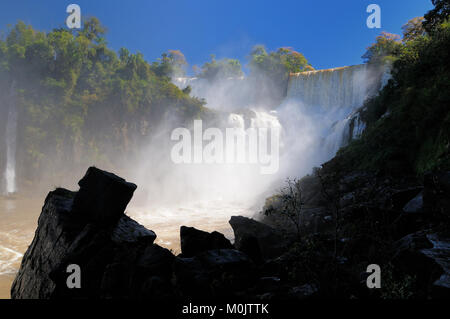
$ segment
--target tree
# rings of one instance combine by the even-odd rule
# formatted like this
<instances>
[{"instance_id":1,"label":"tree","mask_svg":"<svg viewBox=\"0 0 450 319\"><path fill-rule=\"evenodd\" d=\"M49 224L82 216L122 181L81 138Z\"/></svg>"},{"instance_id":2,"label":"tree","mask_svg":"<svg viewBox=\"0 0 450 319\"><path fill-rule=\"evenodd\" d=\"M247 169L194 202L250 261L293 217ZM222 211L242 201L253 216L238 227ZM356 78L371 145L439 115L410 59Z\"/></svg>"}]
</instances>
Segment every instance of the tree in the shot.
<instances>
[{"instance_id":1,"label":"tree","mask_svg":"<svg viewBox=\"0 0 450 319\"><path fill-rule=\"evenodd\" d=\"M211 55L211 61L206 63L202 66L200 74L198 74L199 77L204 78L209 80L224 79L232 77L240 77L243 75L242 68L241 64L239 60L235 59L224 58L216 61L215 55Z\"/></svg>"},{"instance_id":2,"label":"tree","mask_svg":"<svg viewBox=\"0 0 450 319\"><path fill-rule=\"evenodd\" d=\"M443 23L449 19L450 11L450 0L432 0L432 4L436 7L424 15L425 21L424 19L423 25L424 29L429 33L433 32L439 25Z\"/></svg>"},{"instance_id":3,"label":"tree","mask_svg":"<svg viewBox=\"0 0 450 319\"><path fill-rule=\"evenodd\" d=\"M297 239L300 240L301 238L301 234L302 218L304 202L302 198L302 192L299 181L295 179L289 179L285 180L287 185L281 188L276 197L278 204L277 209L272 206L265 210L264 214L268 216L279 215L279 217L285 218L294 226L296 234Z\"/></svg>"},{"instance_id":4,"label":"tree","mask_svg":"<svg viewBox=\"0 0 450 319\"><path fill-rule=\"evenodd\" d=\"M362 57L365 63L384 63L389 61L393 62L400 53L402 48L402 44L400 40L400 35L388 33L383 31L376 39L376 43L372 44L367 50L365 54Z\"/></svg>"},{"instance_id":5,"label":"tree","mask_svg":"<svg viewBox=\"0 0 450 319\"><path fill-rule=\"evenodd\" d=\"M423 26L424 17L415 17L407 22L406 24L402 26L403 34L403 42L411 41L416 39L419 37L426 35L426 32Z\"/></svg>"},{"instance_id":6,"label":"tree","mask_svg":"<svg viewBox=\"0 0 450 319\"><path fill-rule=\"evenodd\" d=\"M161 59L160 57L159 62L154 62L152 66L152 70L159 76L165 76L170 78L174 76L184 76L187 63L184 55L181 51L177 50L168 50L168 52L163 53Z\"/></svg>"}]
</instances>

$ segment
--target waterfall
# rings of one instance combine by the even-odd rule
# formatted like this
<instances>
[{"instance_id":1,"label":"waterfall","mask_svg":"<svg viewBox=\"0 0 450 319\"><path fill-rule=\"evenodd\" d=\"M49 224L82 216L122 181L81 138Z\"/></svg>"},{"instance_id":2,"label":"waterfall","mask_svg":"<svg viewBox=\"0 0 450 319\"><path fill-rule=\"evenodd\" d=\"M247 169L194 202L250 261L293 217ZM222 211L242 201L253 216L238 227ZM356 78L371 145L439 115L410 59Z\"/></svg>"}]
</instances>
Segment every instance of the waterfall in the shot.
<instances>
[{"instance_id":1,"label":"waterfall","mask_svg":"<svg viewBox=\"0 0 450 319\"><path fill-rule=\"evenodd\" d=\"M4 178L6 182L6 194L10 194L15 193L17 189L16 184L16 149L17 127L17 120L18 114L16 106L15 93L15 87L14 82L11 87L9 103L7 118L6 131L6 165L4 174Z\"/></svg>"},{"instance_id":2,"label":"waterfall","mask_svg":"<svg viewBox=\"0 0 450 319\"><path fill-rule=\"evenodd\" d=\"M345 108L350 109L362 106L364 100L367 96L370 85L370 71L366 64L360 65L322 70L305 72L292 74L290 78L287 93L287 99L296 98L301 100L303 104L311 108L319 108L326 111Z\"/></svg>"},{"instance_id":3,"label":"waterfall","mask_svg":"<svg viewBox=\"0 0 450 319\"><path fill-rule=\"evenodd\" d=\"M359 65L291 74L288 87L286 100L299 104L300 112L311 116L319 121L316 126L320 127L323 143L322 147L325 154L323 160L327 160L336 154L339 148L346 145L351 139L360 137L366 125L361 119L359 110L367 98L375 93L386 84L390 77L389 68L370 67L364 64Z\"/></svg>"},{"instance_id":4,"label":"waterfall","mask_svg":"<svg viewBox=\"0 0 450 319\"><path fill-rule=\"evenodd\" d=\"M172 81L182 89L189 85L193 96L205 98L209 108L227 112L228 116L227 123L229 127L246 129L250 127L259 128L267 128L276 127L280 129L280 177L296 176L308 173L312 167L322 164L332 158L340 148L344 146L352 139L360 137L365 128L365 124L361 117L360 110L367 98L376 93L386 84L390 77L387 67L359 65L312 71L291 74L288 83L286 97L282 103L271 107L256 105L251 98L264 88L249 84L246 78L223 79L213 82L199 78L176 78Z\"/></svg>"}]
</instances>

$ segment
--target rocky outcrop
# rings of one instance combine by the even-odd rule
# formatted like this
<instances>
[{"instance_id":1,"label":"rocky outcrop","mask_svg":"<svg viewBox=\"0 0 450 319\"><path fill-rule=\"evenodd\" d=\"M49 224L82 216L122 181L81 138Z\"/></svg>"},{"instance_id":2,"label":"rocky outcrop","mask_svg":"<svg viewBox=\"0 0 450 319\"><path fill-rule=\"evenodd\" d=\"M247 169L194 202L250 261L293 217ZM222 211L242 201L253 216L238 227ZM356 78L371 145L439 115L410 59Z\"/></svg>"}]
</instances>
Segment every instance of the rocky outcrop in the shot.
<instances>
[{"instance_id":1,"label":"rocky outcrop","mask_svg":"<svg viewBox=\"0 0 450 319\"><path fill-rule=\"evenodd\" d=\"M450 298L450 238L440 234L427 231L421 231L416 233L408 235L398 241L394 245L394 251L393 262L397 270L415 277L416 284L425 297L429 296L433 298Z\"/></svg>"},{"instance_id":2,"label":"rocky outcrop","mask_svg":"<svg viewBox=\"0 0 450 319\"><path fill-rule=\"evenodd\" d=\"M175 298L190 298L195 297L208 298L253 296L252 289L262 275L260 270L246 253L235 249L228 239L218 232L210 233L184 226L180 230L182 252L181 256L174 256L170 251L155 244L156 234L125 215L124 211L137 186L113 174L91 167L79 183L80 189L77 193L60 188L50 192L45 201L34 238L23 258L20 269L11 288L12 299L76 299L95 298L171 300ZM75 264L79 270L80 287L74 287L68 284ZM266 228L262 243L269 245ZM260 224L257 229L265 229Z\"/></svg>"},{"instance_id":3,"label":"rocky outcrop","mask_svg":"<svg viewBox=\"0 0 450 319\"><path fill-rule=\"evenodd\" d=\"M211 233L205 232L192 227L181 226L180 231L180 238L182 257L192 257L202 252L215 249L233 249L233 246L230 241L226 239L224 235L220 233L215 231Z\"/></svg>"},{"instance_id":4,"label":"rocky outcrop","mask_svg":"<svg viewBox=\"0 0 450 319\"><path fill-rule=\"evenodd\" d=\"M252 219L241 216L232 216L229 222L234 231L235 239L235 248L246 253L256 261L265 260L280 256L286 249L289 243L289 241L285 238L275 229L267 225Z\"/></svg>"},{"instance_id":5,"label":"rocky outcrop","mask_svg":"<svg viewBox=\"0 0 450 319\"><path fill-rule=\"evenodd\" d=\"M158 281L169 287L170 278L164 269L171 263L171 258L164 259L163 269L154 266L160 255L168 256L173 254L153 243L156 237L155 233L138 224L124 214L124 210L132 196L136 186L110 173L91 167L79 184L81 188L77 193L62 189L58 189L48 194L40 217L34 239L25 254L18 274L12 286L11 293L12 298L77 298L125 296L147 292L147 281L141 278L158 277ZM81 289L69 289L66 282L68 275L68 265L77 264L81 271Z\"/></svg>"}]
</instances>

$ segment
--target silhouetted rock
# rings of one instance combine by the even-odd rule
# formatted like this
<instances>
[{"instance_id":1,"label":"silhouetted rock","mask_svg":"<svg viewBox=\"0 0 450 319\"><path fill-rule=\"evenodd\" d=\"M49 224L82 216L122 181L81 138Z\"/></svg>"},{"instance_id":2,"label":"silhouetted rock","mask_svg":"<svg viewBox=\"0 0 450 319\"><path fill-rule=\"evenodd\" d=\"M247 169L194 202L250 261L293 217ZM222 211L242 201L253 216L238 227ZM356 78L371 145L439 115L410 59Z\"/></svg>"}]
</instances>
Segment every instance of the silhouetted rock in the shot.
<instances>
[{"instance_id":1,"label":"silhouetted rock","mask_svg":"<svg viewBox=\"0 0 450 319\"><path fill-rule=\"evenodd\" d=\"M450 215L450 170L445 172L433 173L429 173L424 176L424 191L423 193L424 209L428 210L433 215L438 218L445 218L447 222Z\"/></svg>"},{"instance_id":2,"label":"silhouetted rock","mask_svg":"<svg viewBox=\"0 0 450 319\"><path fill-rule=\"evenodd\" d=\"M196 255L201 252L214 249L232 249L233 247L230 241L226 239L224 235L220 233L215 231L211 233L205 232L192 227L181 226L180 231L181 252L183 257L192 257Z\"/></svg>"},{"instance_id":3,"label":"silhouetted rock","mask_svg":"<svg viewBox=\"0 0 450 319\"><path fill-rule=\"evenodd\" d=\"M79 182L80 189L76 194L73 205L73 210L85 215L86 218L92 221L104 224L108 223L113 224L122 216L137 187L135 184L129 183L123 179L111 173L103 171L94 167L90 167L83 178Z\"/></svg>"},{"instance_id":4,"label":"silhouetted rock","mask_svg":"<svg viewBox=\"0 0 450 319\"><path fill-rule=\"evenodd\" d=\"M136 186L110 173L90 167L85 176L80 182L80 190L77 194L60 188L48 194L38 222L38 226L33 241L23 257L22 263L11 289L11 298L111 298L115 297L124 298L151 294L155 285L148 285L147 278L158 277L170 287L171 269L174 257L169 251L153 244L156 235L124 214L124 210L132 196ZM69 289L66 282L69 275L67 268L71 264L79 265L81 272L81 289ZM160 284L156 295L162 295Z\"/></svg>"},{"instance_id":5,"label":"silhouetted rock","mask_svg":"<svg viewBox=\"0 0 450 319\"><path fill-rule=\"evenodd\" d=\"M229 222L234 232L235 238L235 242L234 244L236 248L257 259L261 256L264 259L270 259L279 256L287 249L288 241L279 233L273 228L269 226L252 219L240 216L232 216Z\"/></svg>"}]
</instances>

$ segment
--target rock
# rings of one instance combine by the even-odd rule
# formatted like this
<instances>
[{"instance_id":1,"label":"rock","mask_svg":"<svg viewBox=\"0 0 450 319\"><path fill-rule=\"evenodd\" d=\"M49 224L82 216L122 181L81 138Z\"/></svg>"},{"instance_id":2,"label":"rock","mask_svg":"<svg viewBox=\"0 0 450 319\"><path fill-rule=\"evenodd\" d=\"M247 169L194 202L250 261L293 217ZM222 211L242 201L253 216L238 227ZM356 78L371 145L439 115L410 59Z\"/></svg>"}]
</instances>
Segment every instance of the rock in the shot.
<instances>
[{"instance_id":1,"label":"rock","mask_svg":"<svg viewBox=\"0 0 450 319\"><path fill-rule=\"evenodd\" d=\"M187 295L196 298L210 298L213 294L210 284L209 274L199 259L195 257L187 258L176 257L174 264L174 280L177 287L183 295Z\"/></svg>"},{"instance_id":2,"label":"rock","mask_svg":"<svg viewBox=\"0 0 450 319\"><path fill-rule=\"evenodd\" d=\"M431 297L450 297L450 238L441 236L435 233L428 233L424 230L416 233L408 235L396 242L394 246L394 256L392 260L393 264L398 267L397 270L415 277L418 290L422 293L424 298Z\"/></svg>"},{"instance_id":3,"label":"rock","mask_svg":"<svg viewBox=\"0 0 450 319\"><path fill-rule=\"evenodd\" d=\"M403 207L403 211L407 213L419 213L423 211L423 193L421 192L415 197L411 200Z\"/></svg>"},{"instance_id":4,"label":"rock","mask_svg":"<svg viewBox=\"0 0 450 319\"><path fill-rule=\"evenodd\" d=\"M411 187L407 188L398 190L394 190L390 197L391 205L392 209L399 210L400 210L409 202L414 198L421 192L423 188L421 187Z\"/></svg>"},{"instance_id":5,"label":"rock","mask_svg":"<svg viewBox=\"0 0 450 319\"><path fill-rule=\"evenodd\" d=\"M215 231L211 233L205 232L192 227L181 226L180 231L180 236L182 256L185 257L192 257L196 255L201 252L214 249L232 249L233 247L230 241L226 239L224 235L220 233Z\"/></svg>"},{"instance_id":6,"label":"rock","mask_svg":"<svg viewBox=\"0 0 450 319\"><path fill-rule=\"evenodd\" d=\"M436 234L430 234L427 236L428 240L432 242L433 246L432 248L426 248L421 250L422 253L429 258L435 261L440 268L439 270L440 274L439 278L433 282L431 293L431 298L439 298L446 299L450 298L450 237L443 237L435 233Z\"/></svg>"},{"instance_id":7,"label":"rock","mask_svg":"<svg viewBox=\"0 0 450 319\"><path fill-rule=\"evenodd\" d=\"M90 167L83 178L79 182L80 189L75 197L73 205L73 210L78 212L90 220L102 224L113 224L117 222L123 214L137 187L135 184L129 183L123 179L113 174L94 167Z\"/></svg>"},{"instance_id":8,"label":"rock","mask_svg":"<svg viewBox=\"0 0 450 319\"><path fill-rule=\"evenodd\" d=\"M289 242L279 233L273 228L269 226L252 219L240 216L232 216L229 222L234 231L235 239L235 247L239 250L245 251L249 256L255 257L260 254L262 258L266 260L280 256L286 249ZM258 242L256 246L254 242Z\"/></svg>"},{"instance_id":9,"label":"rock","mask_svg":"<svg viewBox=\"0 0 450 319\"><path fill-rule=\"evenodd\" d=\"M224 270L237 269L241 269L251 267L252 263L248 256L241 252L237 250L231 249L217 249L206 251L201 253L197 256L200 261L210 269L215 269L219 268Z\"/></svg>"},{"instance_id":10,"label":"rock","mask_svg":"<svg viewBox=\"0 0 450 319\"><path fill-rule=\"evenodd\" d=\"M61 188L49 193L41 213L34 239L24 255L20 268L11 288L11 298L16 299L105 298L126 298L144 296L161 296L173 293L170 282L174 256L167 250L153 244L157 235L123 214L124 210L132 196L136 186L112 174L91 167L80 183L80 190L77 194ZM75 263L80 267L81 289L68 289L66 282L68 277L67 266Z\"/></svg>"},{"instance_id":11,"label":"rock","mask_svg":"<svg viewBox=\"0 0 450 319\"><path fill-rule=\"evenodd\" d=\"M156 234L152 231L139 224L124 214L119 220L117 224L112 233L111 239L117 243L121 243L125 242L130 243L135 243L140 241L144 241L150 244L152 244L156 238Z\"/></svg>"},{"instance_id":12,"label":"rock","mask_svg":"<svg viewBox=\"0 0 450 319\"><path fill-rule=\"evenodd\" d=\"M226 297L235 296L238 292L246 289L253 284L256 278L255 268L249 257L239 251L231 249L217 249L202 252L191 258L183 258L177 257L174 266L174 277L177 286L183 294L199 298Z\"/></svg>"},{"instance_id":13,"label":"rock","mask_svg":"<svg viewBox=\"0 0 450 319\"><path fill-rule=\"evenodd\" d=\"M423 194L424 210L428 211L435 217L440 219L444 218L448 221L450 214L450 171L445 171L447 172L429 173L425 174L424 179L424 190Z\"/></svg>"},{"instance_id":14,"label":"rock","mask_svg":"<svg viewBox=\"0 0 450 319\"><path fill-rule=\"evenodd\" d=\"M305 284L305 285L294 287L290 290L289 294L291 298L298 299L304 299L312 297L312 296L318 292L318 288L314 285L310 284Z\"/></svg>"},{"instance_id":15,"label":"rock","mask_svg":"<svg viewBox=\"0 0 450 319\"><path fill-rule=\"evenodd\" d=\"M239 245L239 250L243 252L249 256L255 263L259 264L263 262L263 260L260 247L257 238L252 236L245 236L240 240Z\"/></svg>"}]
</instances>

